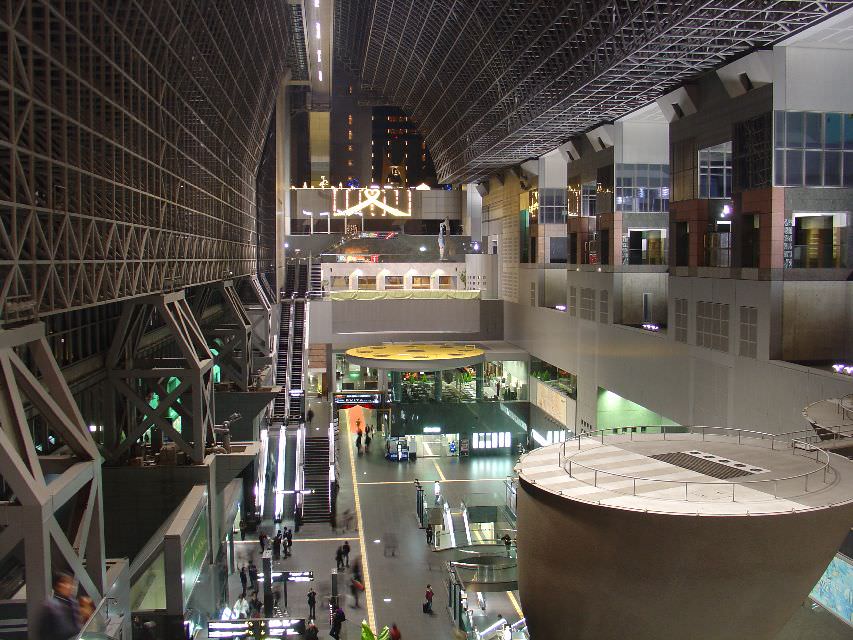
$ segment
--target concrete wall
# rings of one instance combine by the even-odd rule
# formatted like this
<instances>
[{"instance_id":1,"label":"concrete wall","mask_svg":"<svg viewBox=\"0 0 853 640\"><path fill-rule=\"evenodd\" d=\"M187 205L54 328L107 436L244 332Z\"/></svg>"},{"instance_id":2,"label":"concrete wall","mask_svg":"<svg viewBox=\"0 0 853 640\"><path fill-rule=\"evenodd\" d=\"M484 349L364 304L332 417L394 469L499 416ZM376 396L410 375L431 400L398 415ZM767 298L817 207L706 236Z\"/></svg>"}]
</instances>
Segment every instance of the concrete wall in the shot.
<instances>
[{"instance_id":1,"label":"concrete wall","mask_svg":"<svg viewBox=\"0 0 853 640\"><path fill-rule=\"evenodd\" d=\"M777 110L804 111L828 111L849 112L853 99L853 85L848 82L839 82L838 78L848 76L853 64L853 50L836 48L818 48L797 45L774 47L774 75L773 108Z\"/></svg>"},{"instance_id":2,"label":"concrete wall","mask_svg":"<svg viewBox=\"0 0 853 640\"><path fill-rule=\"evenodd\" d=\"M409 341L472 340L503 340L503 321L502 302L497 300L400 300L340 301L316 300L310 302L311 343L330 343L333 349L362 344L374 344L385 341L402 342Z\"/></svg>"},{"instance_id":3,"label":"concrete wall","mask_svg":"<svg viewBox=\"0 0 853 640\"><path fill-rule=\"evenodd\" d=\"M576 502L545 492L521 479L518 494L518 528L526 533L518 539L519 592L532 638L590 640L718 640L722 638L752 638L760 640L773 639L811 590L848 531L853 512L850 505L795 514L739 517L709 517L647 513Z\"/></svg>"},{"instance_id":4,"label":"concrete wall","mask_svg":"<svg viewBox=\"0 0 853 640\"><path fill-rule=\"evenodd\" d=\"M815 282L811 281L795 282L784 282L782 330L782 352L785 359L806 361L815 360L826 360L836 362L853 361L853 282Z\"/></svg>"},{"instance_id":5,"label":"concrete wall","mask_svg":"<svg viewBox=\"0 0 853 640\"><path fill-rule=\"evenodd\" d=\"M674 330L655 334L626 326L587 321L554 310L507 303L505 307L505 339L543 360L578 375L578 421L594 426L596 422L598 387L607 389L681 424L694 425L730 426L779 433L800 429L806 426L801 414L802 408L811 401L853 393L853 378L785 362L768 360L762 353L762 343L766 354L767 337L760 338L758 359L749 358L674 341ZM761 303L757 296L746 297L742 299L759 303L759 324L769 325L770 306ZM695 304L691 304L691 343L695 334ZM705 284L712 289L726 283L709 279ZM737 281L737 286L770 284ZM766 286L765 298L769 299L770 291Z\"/></svg>"}]
</instances>

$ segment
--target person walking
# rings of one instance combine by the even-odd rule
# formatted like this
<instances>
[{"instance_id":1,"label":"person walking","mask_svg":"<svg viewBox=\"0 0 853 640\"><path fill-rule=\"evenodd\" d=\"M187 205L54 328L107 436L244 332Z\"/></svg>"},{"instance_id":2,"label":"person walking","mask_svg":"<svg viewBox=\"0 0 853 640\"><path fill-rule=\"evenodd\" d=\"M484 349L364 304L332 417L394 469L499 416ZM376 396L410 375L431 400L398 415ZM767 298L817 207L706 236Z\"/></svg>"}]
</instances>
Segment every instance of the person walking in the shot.
<instances>
[{"instance_id":1,"label":"person walking","mask_svg":"<svg viewBox=\"0 0 853 640\"><path fill-rule=\"evenodd\" d=\"M432 607L434 592L432 589L430 584L427 584L425 595L426 600L425 605L424 612L429 614L433 614Z\"/></svg>"},{"instance_id":2,"label":"person walking","mask_svg":"<svg viewBox=\"0 0 853 640\"><path fill-rule=\"evenodd\" d=\"M511 545L512 541L510 535L506 532L501 539L505 545L506 553L507 557L510 557L511 553Z\"/></svg>"},{"instance_id":3,"label":"person walking","mask_svg":"<svg viewBox=\"0 0 853 640\"><path fill-rule=\"evenodd\" d=\"M369 454L369 448L372 440L371 433L371 429L369 425L366 427L366 431L364 445L364 452Z\"/></svg>"},{"instance_id":4,"label":"person walking","mask_svg":"<svg viewBox=\"0 0 853 640\"><path fill-rule=\"evenodd\" d=\"M349 556L351 549L348 541L344 541L344 542L341 548L342 549L343 557L345 561L346 567L349 567Z\"/></svg>"},{"instance_id":5,"label":"person walking","mask_svg":"<svg viewBox=\"0 0 853 640\"><path fill-rule=\"evenodd\" d=\"M340 640L340 634L343 622L347 619L342 608L338 606L335 611L332 617L332 627L330 633L331 636L337 640Z\"/></svg>"},{"instance_id":6,"label":"person walking","mask_svg":"<svg viewBox=\"0 0 853 640\"><path fill-rule=\"evenodd\" d=\"M396 624L397 623L393 623L389 635L390 640L401 640L402 636Z\"/></svg>"},{"instance_id":7,"label":"person walking","mask_svg":"<svg viewBox=\"0 0 853 640\"><path fill-rule=\"evenodd\" d=\"M248 567L248 572L251 585L252 589L257 589L258 583L258 573L257 568L251 560Z\"/></svg>"},{"instance_id":8,"label":"person walking","mask_svg":"<svg viewBox=\"0 0 853 640\"><path fill-rule=\"evenodd\" d=\"M292 555L292 550L291 550L293 542L292 543L293 537L293 533L291 529L287 528L285 529L286 549L286 555L288 556Z\"/></svg>"},{"instance_id":9,"label":"person walking","mask_svg":"<svg viewBox=\"0 0 853 640\"><path fill-rule=\"evenodd\" d=\"M235 614L237 614L238 619L245 619L249 617L249 603L246 599L244 593L241 593L234 605L233 610Z\"/></svg>"},{"instance_id":10,"label":"person walking","mask_svg":"<svg viewBox=\"0 0 853 640\"><path fill-rule=\"evenodd\" d=\"M313 409L309 407L306 414L306 421L309 427L311 425L314 415Z\"/></svg>"},{"instance_id":11,"label":"person walking","mask_svg":"<svg viewBox=\"0 0 853 640\"><path fill-rule=\"evenodd\" d=\"M319 640L319 630L312 620L306 628L305 635L305 640Z\"/></svg>"},{"instance_id":12,"label":"person walking","mask_svg":"<svg viewBox=\"0 0 853 640\"><path fill-rule=\"evenodd\" d=\"M439 480L434 480L434 488L435 504L438 505L440 501L441 493L441 486Z\"/></svg>"},{"instance_id":13,"label":"person walking","mask_svg":"<svg viewBox=\"0 0 853 640\"><path fill-rule=\"evenodd\" d=\"M434 534L432 525L430 523L426 528L426 540L428 545L432 545L433 541Z\"/></svg>"},{"instance_id":14,"label":"person walking","mask_svg":"<svg viewBox=\"0 0 853 640\"><path fill-rule=\"evenodd\" d=\"M265 550L268 537L266 533L262 532L259 535L259 540L260 550L262 554Z\"/></svg>"},{"instance_id":15,"label":"person walking","mask_svg":"<svg viewBox=\"0 0 853 640\"><path fill-rule=\"evenodd\" d=\"M307 602L309 609L309 620L314 620L316 617L316 593L311 586L307 595Z\"/></svg>"},{"instance_id":16,"label":"person walking","mask_svg":"<svg viewBox=\"0 0 853 640\"><path fill-rule=\"evenodd\" d=\"M76 584L72 576L63 573L56 576L53 583L53 595L45 603L38 622L39 633L36 637L40 640L69 640L76 637L80 633L81 627L78 604L75 598Z\"/></svg>"},{"instance_id":17,"label":"person walking","mask_svg":"<svg viewBox=\"0 0 853 640\"><path fill-rule=\"evenodd\" d=\"M344 569L343 554L343 550L341 546L339 546L335 554L337 570L340 571Z\"/></svg>"},{"instance_id":18,"label":"person walking","mask_svg":"<svg viewBox=\"0 0 853 640\"><path fill-rule=\"evenodd\" d=\"M359 428L357 432L357 435L355 443L357 451L360 455L362 452L362 430Z\"/></svg>"},{"instance_id":19,"label":"person walking","mask_svg":"<svg viewBox=\"0 0 853 640\"><path fill-rule=\"evenodd\" d=\"M241 566L239 574L242 590L240 595L245 595L247 587L247 582L248 578L245 566Z\"/></svg>"},{"instance_id":20,"label":"person walking","mask_svg":"<svg viewBox=\"0 0 853 640\"><path fill-rule=\"evenodd\" d=\"M273 550L273 557L276 561L280 559L282 543L282 532L279 530L273 540L272 546Z\"/></svg>"},{"instance_id":21,"label":"person walking","mask_svg":"<svg viewBox=\"0 0 853 640\"><path fill-rule=\"evenodd\" d=\"M240 533L241 541L245 541L246 528L247 528L245 521L241 518L239 525L239 529Z\"/></svg>"}]
</instances>

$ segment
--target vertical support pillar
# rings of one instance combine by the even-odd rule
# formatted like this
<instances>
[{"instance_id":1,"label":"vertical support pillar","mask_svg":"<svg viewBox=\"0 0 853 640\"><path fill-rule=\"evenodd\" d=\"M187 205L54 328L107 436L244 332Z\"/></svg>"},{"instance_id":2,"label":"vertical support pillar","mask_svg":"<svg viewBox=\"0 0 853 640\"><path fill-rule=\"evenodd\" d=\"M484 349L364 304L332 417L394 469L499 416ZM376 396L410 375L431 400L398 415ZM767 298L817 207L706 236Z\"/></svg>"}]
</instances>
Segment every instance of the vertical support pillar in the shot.
<instances>
[{"instance_id":1,"label":"vertical support pillar","mask_svg":"<svg viewBox=\"0 0 853 640\"><path fill-rule=\"evenodd\" d=\"M392 387L393 399L397 402L402 402L402 373L399 371L392 371Z\"/></svg>"},{"instance_id":2,"label":"vertical support pillar","mask_svg":"<svg viewBox=\"0 0 853 640\"><path fill-rule=\"evenodd\" d=\"M275 285L276 297L285 285L285 256L284 243L290 234L291 212L291 194L290 190L291 182L291 129L290 102L288 94L288 86L290 75L289 70L280 80L275 110L276 144L276 238L275 264L276 268Z\"/></svg>"},{"instance_id":3,"label":"vertical support pillar","mask_svg":"<svg viewBox=\"0 0 853 640\"><path fill-rule=\"evenodd\" d=\"M475 396L476 400L483 400L485 370L484 363L480 362L475 365L475 390L476 388Z\"/></svg>"},{"instance_id":4,"label":"vertical support pillar","mask_svg":"<svg viewBox=\"0 0 853 640\"><path fill-rule=\"evenodd\" d=\"M437 371L433 373L434 381L433 387L434 395L434 399L436 402L440 402L442 398L442 371Z\"/></svg>"}]
</instances>

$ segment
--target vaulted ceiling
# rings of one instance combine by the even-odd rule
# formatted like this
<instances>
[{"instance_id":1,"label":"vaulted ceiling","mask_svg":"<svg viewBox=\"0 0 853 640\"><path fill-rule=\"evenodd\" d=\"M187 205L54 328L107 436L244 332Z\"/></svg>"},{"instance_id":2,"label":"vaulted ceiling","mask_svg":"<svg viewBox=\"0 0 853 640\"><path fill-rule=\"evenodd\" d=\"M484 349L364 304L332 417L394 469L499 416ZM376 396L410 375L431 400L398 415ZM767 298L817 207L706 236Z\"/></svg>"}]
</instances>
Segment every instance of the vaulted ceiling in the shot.
<instances>
[{"instance_id":1,"label":"vaulted ceiling","mask_svg":"<svg viewBox=\"0 0 853 640\"><path fill-rule=\"evenodd\" d=\"M336 0L335 31L336 58L360 75L366 100L401 106L414 116L426 137L441 181L466 182L483 178L498 169L541 155L572 136L643 106L671 88L700 73L754 49L768 46L851 6L847 1L803 2L766 0L716 1L602 0Z\"/></svg>"}]
</instances>

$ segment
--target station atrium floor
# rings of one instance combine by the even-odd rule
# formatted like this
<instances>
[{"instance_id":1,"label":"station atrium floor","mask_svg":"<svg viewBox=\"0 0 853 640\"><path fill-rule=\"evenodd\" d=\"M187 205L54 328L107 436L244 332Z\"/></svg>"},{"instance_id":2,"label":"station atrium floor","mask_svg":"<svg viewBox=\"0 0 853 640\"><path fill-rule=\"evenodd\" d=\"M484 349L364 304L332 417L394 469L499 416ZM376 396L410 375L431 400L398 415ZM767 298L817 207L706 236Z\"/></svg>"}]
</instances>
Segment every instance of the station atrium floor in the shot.
<instances>
[{"instance_id":1,"label":"station atrium floor","mask_svg":"<svg viewBox=\"0 0 853 640\"><path fill-rule=\"evenodd\" d=\"M325 524L306 524L294 535L292 556L277 563L276 570L314 571L312 586L317 594L317 622L321 638L329 637L328 606L336 549L346 541L351 545L350 564L357 558L362 558L365 591L360 594L360 608L355 608L348 586L351 575L346 569L339 578L341 601L347 617L341 636L342 640L358 640L362 620L367 620L376 629L396 622L405 640L450 640L467 637L458 633L448 606L448 553L431 551L417 517L415 479L423 485L428 506L434 506L434 481L439 479L442 498L454 507L461 503L505 505L505 482L512 473L518 456L496 456L462 459L446 457L421 458L416 461L399 463L385 460L382 438L374 438L370 452L359 455L355 449L355 435L341 432L338 445L340 483L337 529ZM848 638L849 628L824 610L806 601L775 640L806 640L818 637L828 640ZM487 593L485 612L475 605L477 627L484 630L502 615L512 623L523 616L518 591ZM289 585L287 615L307 619L308 582ZM238 567L252 558L260 565L258 536L247 533L245 541L236 543L236 563ZM329 424L329 404L315 398L309 402L314 414L313 429ZM435 590L433 615L423 614L422 607L427 583ZM229 599L233 602L241 590L237 573L231 576ZM273 536L277 528L271 520L264 520L261 530ZM353 514L348 528L346 513ZM273 500L268 486L268 502Z\"/></svg>"}]
</instances>

